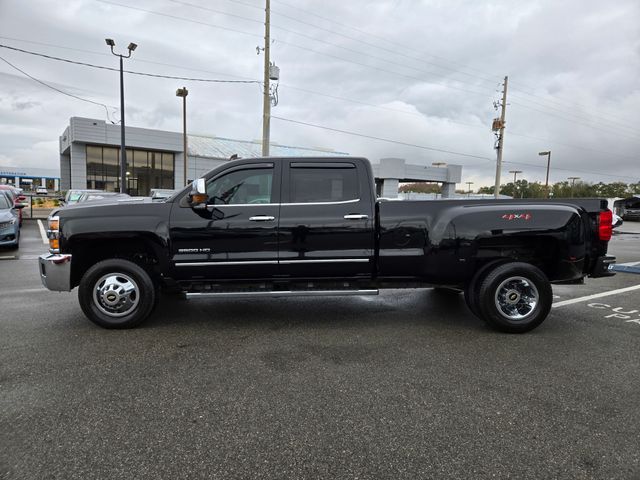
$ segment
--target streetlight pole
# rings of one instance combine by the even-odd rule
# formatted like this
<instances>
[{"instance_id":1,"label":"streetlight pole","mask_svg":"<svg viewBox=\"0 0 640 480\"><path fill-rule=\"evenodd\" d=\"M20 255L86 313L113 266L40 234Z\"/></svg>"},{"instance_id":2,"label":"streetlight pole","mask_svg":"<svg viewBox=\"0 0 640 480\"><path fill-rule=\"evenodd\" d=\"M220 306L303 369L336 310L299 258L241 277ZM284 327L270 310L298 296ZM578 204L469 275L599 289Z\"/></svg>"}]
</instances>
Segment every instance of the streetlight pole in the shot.
<instances>
[{"instance_id":1,"label":"streetlight pole","mask_svg":"<svg viewBox=\"0 0 640 480\"><path fill-rule=\"evenodd\" d=\"M514 188L513 186L514 199L516 196L516 184L517 174L522 173L522 171L516 170L512 170L508 172L514 174L514 178L513 182Z\"/></svg>"},{"instance_id":2,"label":"streetlight pole","mask_svg":"<svg viewBox=\"0 0 640 480\"><path fill-rule=\"evenodd\" d=\"M470 197L471 189L471 185L475 183L473 182L469 181L465 183L468 185L468 198Z\"/></svg>"},{"instance_id":3,"label":"streetlight pole","mask_svg":"<svg viewBox=\"0 0 640 480\"><path fill-rule=\"evenodd\" d=\"M548 185L550 166L551 151L542 151L544 152L539 152L539 156L547 156L547 166L546 175L545 188L547 196L547 198L550 198L549 186Z\"/></svg>"},{"instance_id":4,"label":"streetlight pole","mask_svg":"<svg viewBox=\"0 0 640 480\"><path fill-rule=\"evenodd\" d=\"M568 177L568 180L571 180L571 198L573 198L574 186L576 180L580 179L580 177L576 177L574 176L572 177Z\"/></svg>"},{"instance_id":5,"label":"streetlight pole","mask_svg":"<svg viewBox=\"0 0 640 480\"><path fill-rule=\"evenodd\" d=\"M114 52L115 43L113 39L106 38L105 41L110 48L112 54L119 57L120 83L120 87L121 133L120 166L120 193L126 193L126 161L125 138L125 118L124 95L123 60L125 58L130 58L133 51L137 48L137 44L131 42L127 47L128 51L128 55L118 54Z\"/></svg>"},{"instance_id":6,"label":"streetlight pole","mask_svg":"<svg viewBox=\"0 0 640 480\"><path fill-rule=\"evenodd\" d=\"M182 97L183 101L183 152L183 177L184 185L186 186L188 182L187 175L187 161L188 157L187 142L186 112L186 100L188 93L187 87L185 87L176 90L176 97Z\"/></svg>"}]
</instances>

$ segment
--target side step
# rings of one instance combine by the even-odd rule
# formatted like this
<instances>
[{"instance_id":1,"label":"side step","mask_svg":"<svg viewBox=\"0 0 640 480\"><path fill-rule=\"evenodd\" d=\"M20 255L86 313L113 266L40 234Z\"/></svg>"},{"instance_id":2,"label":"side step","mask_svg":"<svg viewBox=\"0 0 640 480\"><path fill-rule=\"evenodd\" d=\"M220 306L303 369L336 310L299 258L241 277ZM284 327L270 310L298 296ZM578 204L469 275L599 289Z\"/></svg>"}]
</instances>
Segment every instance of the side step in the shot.
<instances>
[{"instance_id":1,"label":"side step","mask_svg":"<svg viewBox=\"0 0 640 480\"><path fill-rule=\"evenodd\" d=\"M347 296L370 295L378 295L380 290L374 289L369 289L365 290L306 290L258 291L234 292L203 292L185 293L186 299L193 298L239 298L268 297L272 298L283 297L319 296Z\"/></svg>"}]
</instances>

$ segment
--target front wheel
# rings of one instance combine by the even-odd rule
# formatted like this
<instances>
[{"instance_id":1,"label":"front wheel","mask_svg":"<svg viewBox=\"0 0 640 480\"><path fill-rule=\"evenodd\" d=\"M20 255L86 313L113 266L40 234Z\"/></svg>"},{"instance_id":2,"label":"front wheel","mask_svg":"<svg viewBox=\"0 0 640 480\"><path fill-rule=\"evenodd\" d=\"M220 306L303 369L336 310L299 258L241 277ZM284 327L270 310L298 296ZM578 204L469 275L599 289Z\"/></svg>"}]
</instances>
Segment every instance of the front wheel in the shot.
<instances>
[{"instance_id":1,"label":"front wheel","mask_svg":"<svg viewBox=\"0 0 640 480\"><path fill-rule=\"evenodd\" d=\"M510 333L523 333L532 330L541 324L547 317L551 308L553 296L551 285L544 273L536 267L527 263L515 262L500 265L486 275L480 284L478 291L478 304L481 316L490 326L498 330Z\"/></svg>"},{"instance_id":2,"label":"front wheel","mask_svg":"<svg viewBox=\"0 0 640 480\"><path fill-rule=\"evenodd\" d=\"M121 259L109 259L97 263L87 270L82 279L79 286L78 296L81 308L85 314L91 321L104 328L117 329L131 328L136 326L146 319L153 309L156 303L156 288L148 273L138 265L130 261Z\"/></svg>"}]
</instances>

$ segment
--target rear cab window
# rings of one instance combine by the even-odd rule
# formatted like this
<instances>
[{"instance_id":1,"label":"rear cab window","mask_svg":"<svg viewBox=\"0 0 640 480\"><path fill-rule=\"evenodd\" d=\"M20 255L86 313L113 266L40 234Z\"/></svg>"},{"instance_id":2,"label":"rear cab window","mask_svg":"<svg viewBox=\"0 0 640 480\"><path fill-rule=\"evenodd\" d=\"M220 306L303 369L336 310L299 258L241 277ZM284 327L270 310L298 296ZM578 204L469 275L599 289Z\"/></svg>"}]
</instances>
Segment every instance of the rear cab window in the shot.
<instances>
[{"instance_id":1,"label":"rear cab window","mask_svg":"<svg viewBox=\"0 0 640 480\"><path fill-rule=\"evenodd\" d=\"M345 162L320 163L306 162L292 162L290 165L288 186L289 190L289 203L332 203L354 201L360 200L359 189L358 171L353 163Z\"/></svg>"}]
</instances>

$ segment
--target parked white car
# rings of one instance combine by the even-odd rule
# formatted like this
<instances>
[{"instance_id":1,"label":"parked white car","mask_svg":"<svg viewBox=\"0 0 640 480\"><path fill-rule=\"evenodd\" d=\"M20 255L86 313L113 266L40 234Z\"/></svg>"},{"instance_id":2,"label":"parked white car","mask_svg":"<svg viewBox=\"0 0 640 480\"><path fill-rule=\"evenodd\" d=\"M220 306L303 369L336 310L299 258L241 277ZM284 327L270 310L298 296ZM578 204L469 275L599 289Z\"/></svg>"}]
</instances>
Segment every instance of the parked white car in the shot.
<instances>
[{"instance_id":1,"label":"parked white car","mask_svg":"<svg viewBox=\"0 0 640 480\"><path fill-rule=\"evenodd\" d=\"M44 194L44 195L48 194L48 191L46 187L40 186L36 188L36 194Z\"/></svg>"}]
</instances>

